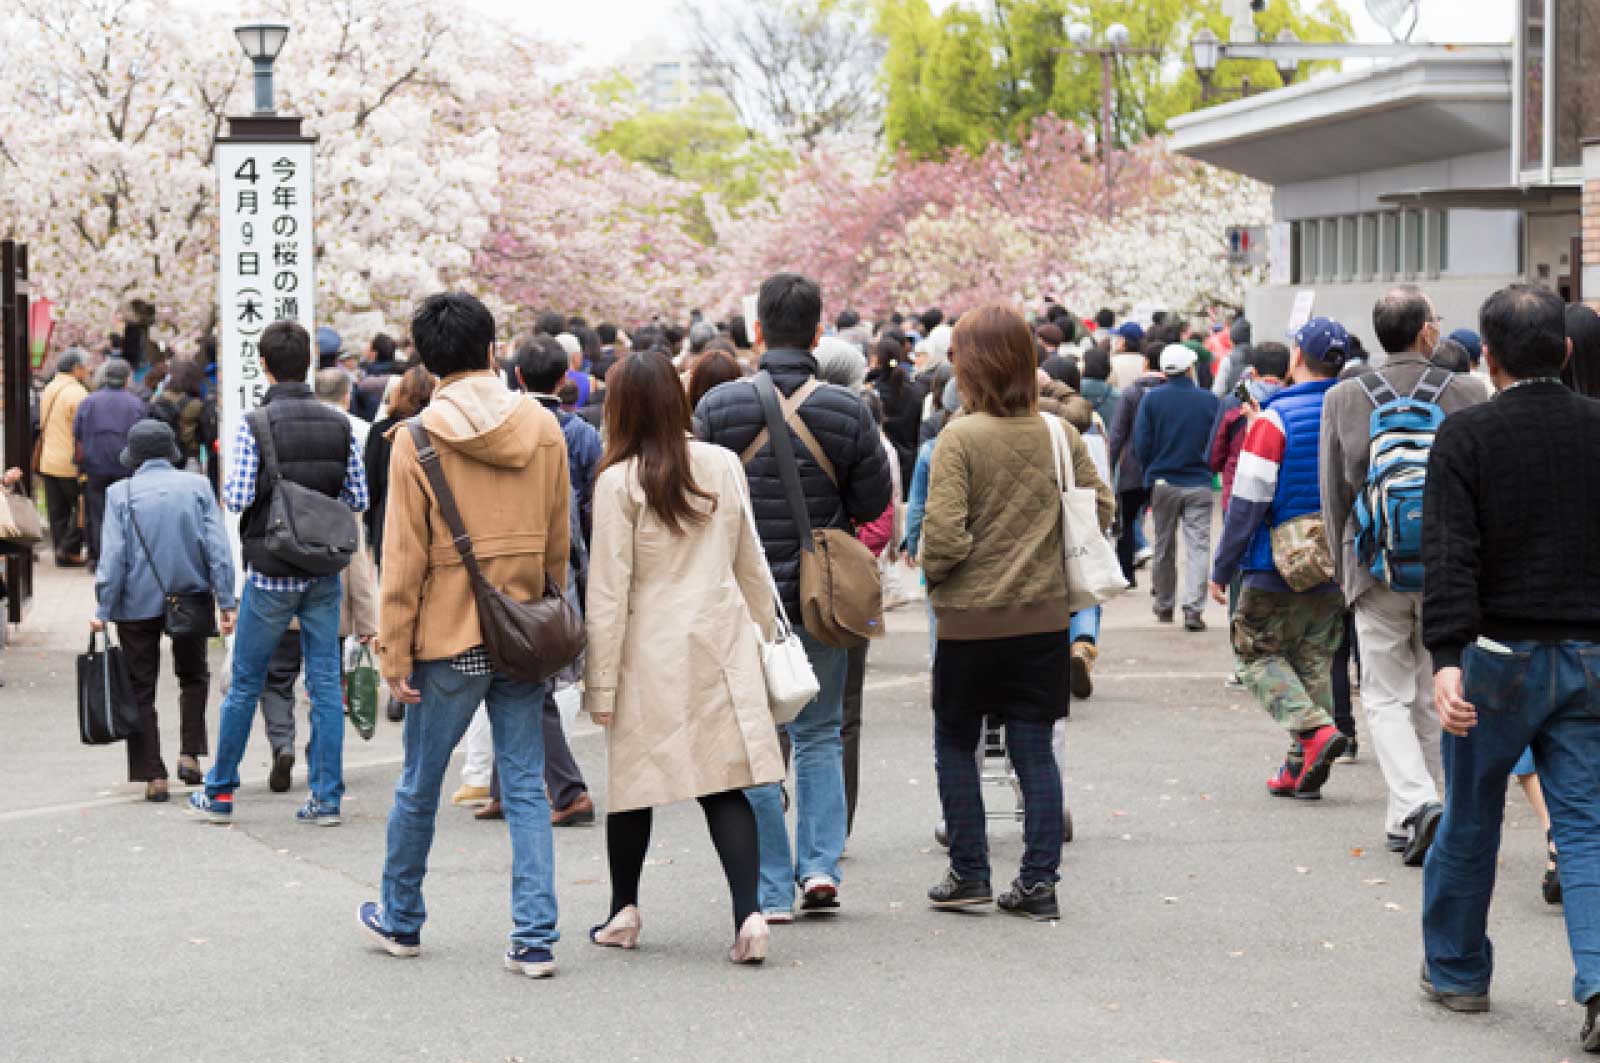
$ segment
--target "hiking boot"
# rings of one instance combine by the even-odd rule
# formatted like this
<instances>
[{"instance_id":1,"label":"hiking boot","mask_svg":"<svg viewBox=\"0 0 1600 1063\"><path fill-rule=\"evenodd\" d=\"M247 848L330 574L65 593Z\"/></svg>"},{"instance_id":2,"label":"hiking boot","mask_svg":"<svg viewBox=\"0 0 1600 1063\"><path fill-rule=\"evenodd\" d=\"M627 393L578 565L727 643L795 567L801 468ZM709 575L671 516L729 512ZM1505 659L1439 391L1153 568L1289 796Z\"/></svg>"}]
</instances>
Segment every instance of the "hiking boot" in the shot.
<instances>
[{"instance_id":1,"label":"hiking boot","mask_svg":"<svg viewBox=\"0 0 1600 1063\"><path fill-rule=\"evenodd\" d=\"M1098 648L1095 643L1081 640L1073 643L1072 648L1070 684L1071 696L1076 699L1089 699L1093 693L1092 671L1098 656Z\"/></svg>"},{"instance_id":2,"label":"hiking boot","mask_svg":"<svg viewBox=\"0 0 1600 1063\"><path fill-rule=\"evenodd\" d=\"M1325 725L1300 740L1304 757L1304 769L1297 783L1296 792L1299 796L1320 792L1331 771L1332 764L1344 752L1349 740L1331 725Z\"/></svg>"},{"instance_id":3,"label":"hiking boot","mask_svg":"<svg viewBox=\"0 0 1600 1063\"><path fill-rule=\"evenodd\" d=\"M1427 853L1435 838L1442 815L1442 806L1437 801L1425 803L1414 810L1404 821L1409 831L1409 838L1403 853L1403 861L1406 866L1419 867L1424 864Z\"/></svg>"},{"instance_id":4,"label":"hiking boot","mask_svg":"<svg viewBox=\"0 0 1600 1063\"><path fill-rule=\"evenodd\" d=\"M994 898L990 885L987 881L961 880L952 869L947 871L943 879L927 891L931 905L936 908L957 908L974 907L992 903Z\"/></svg>"},{"instance_id":5,"label":"hiking boot","mask_svg":"<svg viewBox=\"0 0 1600 1063\"><path fill-rule=\"evenodd\" d=\"M1449 1010L1460 1013L1483 1013L1490 1011L1490 998L1488 992L1478 993L1443 993L1433 986L1425 960L1420 975L1420 988L1425 999L1441 1005ZM1591 1001L1591 1018L1594 1013Z\"/></svg>"},{"instance_id":6,"label":"hiking boot","mask_svg":"<svg viewBox=\"0 0 1600 1063\"><path fill-rule=\"evenodd\" d=\"M1057 921L1060 917L1055 884L1047 882L1040 882L1027 887L1020 878L1014 881L1011 888L999 895L996 901L999 908L1007 913L1027 917L1036 921Z\"/></svg>"}]
</instances>

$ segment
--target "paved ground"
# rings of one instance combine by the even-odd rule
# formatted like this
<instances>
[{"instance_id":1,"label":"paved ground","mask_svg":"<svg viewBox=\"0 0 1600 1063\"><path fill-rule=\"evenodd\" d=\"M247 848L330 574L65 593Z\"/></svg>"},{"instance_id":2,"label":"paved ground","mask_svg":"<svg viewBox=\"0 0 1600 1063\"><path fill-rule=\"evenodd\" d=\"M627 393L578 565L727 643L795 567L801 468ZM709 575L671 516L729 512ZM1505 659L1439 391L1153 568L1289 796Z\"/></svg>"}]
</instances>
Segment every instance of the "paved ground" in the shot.
<instances>
[{"instance_id":1,"label":"paved ground","mask_svg":"<svg viewBox=\"0 0 1600 1063\"><path fill-rule=\"evenodd\" d=\"M1560 915L1538 898L1541 834L1518 794L1510 799L1501 891L1492 918L1500 967L1490 1016L1449 1016L1417 999L1419 875L1382 850L1382 784L1373 759L1338 769L1320 804L1269 800L1262 786L1285 742L1246 695L1225 689L1225 635L1155 627L1142 588L1110 610L1099 691L1073 713L1068 766L1078 838L1066 848L1060 924L928 912L922 893L943 869L929 832L938 814L929 747L924 625L918 608L893 613L891 636L872 651L860 818L847 860L842 913L774 930L774 957L763 970L733 969L722 959L731 934L723 885L697 809L676 807L661 816L645 885L645 947L630 956L592 948L584 933L607 906L601 829L557 833L562 932L557 979L534 984L499 969L507 920L508 845L503 827L474 823L462 809L443 809L430 878L425 957L404 963L367 950L353 931L352 910L378 890L385 817L400 755L396 726L384 722L370 744L349 737L345 827L310 831L290 819L304 793L268 794L263 741L251 746L234 826L216 829L140 800L123 778L122 750L79 747L73 722L72 655L81 645L87 577L47 574L36 619L0 661L0 748L5 770L0 804L0 1061L435 1060L457 1063L575 1060L1063 1060L1086 1063L1284 1063L1288 1061L1549 1061L1569 1058L1582 1011L1569 1003L1570 967ZM1012 874L1021 851L1018 825L992 827L997 879ZM573 744L598 793L603 791L603 740L583 726Z\"/></svg>"}]
</instances>

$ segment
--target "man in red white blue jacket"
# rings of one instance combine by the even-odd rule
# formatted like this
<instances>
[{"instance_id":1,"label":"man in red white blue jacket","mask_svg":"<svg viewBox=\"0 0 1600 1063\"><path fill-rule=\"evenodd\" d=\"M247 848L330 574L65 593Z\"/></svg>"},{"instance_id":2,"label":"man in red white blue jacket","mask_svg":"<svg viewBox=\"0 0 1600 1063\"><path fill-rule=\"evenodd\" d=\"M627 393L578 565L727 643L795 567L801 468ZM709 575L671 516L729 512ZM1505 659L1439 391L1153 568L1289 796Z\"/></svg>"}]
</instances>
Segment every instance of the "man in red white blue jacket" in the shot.
<instances>
[{"instance_id":1,"label":"man in red white blue jacket","mask_svg":"<svg viewBox=\"0 0 1600 1063\"><path fill-rule=\"evenodd\" d=\"M1321 519L1318 455L1324 397L1336 383L1348 346L1347 330L1331 319L1315 318L1296 333L1289 369L1289 386L1252 411L1212 572L1211 593L1217 602L1226 602L1226 587L1240 573L1243 587L1231 626L1239 676L1247 687L1294 739L1285 763L1266 785L1273 796L1317 799L1335 760L1344 752L1349 740L1334 727L1331 662L1343 632L1343 600L1332 578L1298 593L1283 579L1273 554L1272 531L1298 518Z\"/></svg>"}]
</instances>

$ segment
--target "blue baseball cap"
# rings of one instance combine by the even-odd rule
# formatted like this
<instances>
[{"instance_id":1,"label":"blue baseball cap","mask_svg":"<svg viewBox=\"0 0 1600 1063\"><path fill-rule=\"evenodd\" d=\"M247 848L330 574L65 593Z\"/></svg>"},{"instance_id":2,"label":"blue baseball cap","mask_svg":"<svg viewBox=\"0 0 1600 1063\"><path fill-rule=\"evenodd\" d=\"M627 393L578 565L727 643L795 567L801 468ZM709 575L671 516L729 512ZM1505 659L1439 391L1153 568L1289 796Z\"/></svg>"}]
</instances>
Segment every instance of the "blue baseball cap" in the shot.
<instances>
[{"instance_id":1,"label":"blue baseball cap","mask_svg":"<svg viewBox=\"0 0 1600 1063\"><path fill-rule=\"evenodd\" d=\"M1345 327L1331 318L1317 317L1311 319L1294 334L1293 341L1306 357L1323 364L1339 364L1344 361L1349 345L1349 335Z\"/></svg>"},{"instance_id":2,"label":"blue baseball cap","mask_svg":"<svg viewBox=\"0 0 1600 1063\"><path fill-rule=\"evenodd\" d=\"M1447 338L1460 344L1468 353L1472 364L1476 365L1482 359L1482 346L1481 339L1478 333L1468 328L1463 328L1451 332Z\"/></svg>"},{"instance_id":3,"label":"blue baseball cap","mask_svg":"<svg viewBox=\"0 0 1600 1063\"><path fill-rule=\"evenodd\" d=\"M1135 348L1142 344L1144 337L1144 331L1138 323L1130 320L1124 322L1112 331L1117 335L1121 336L1127 343L1130 348Z\"/></svg>"}]
</instances>

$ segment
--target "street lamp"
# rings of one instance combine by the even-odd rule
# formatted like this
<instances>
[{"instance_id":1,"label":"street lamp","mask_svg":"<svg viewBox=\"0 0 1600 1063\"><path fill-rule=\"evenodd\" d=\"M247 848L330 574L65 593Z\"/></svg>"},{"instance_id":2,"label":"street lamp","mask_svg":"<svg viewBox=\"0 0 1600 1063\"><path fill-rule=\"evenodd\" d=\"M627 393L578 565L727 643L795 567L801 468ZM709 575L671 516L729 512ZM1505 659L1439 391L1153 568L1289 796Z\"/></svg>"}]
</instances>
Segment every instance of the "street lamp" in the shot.
<instances>
[{"instance_id":1,"label":"street lamp","mask_svg":"<svg viewBox=\"0 0 1600 1063\"><path fill-rule=\"evenodd\" d=\"M272 67L289 33L289 26L281 24L257 23L235 27L235 35L254 68L255 100L255 112L258 117L275 114Z\"/></svg>"},{"instance_id":2,"label":"street lamp","mask_svg":"<svg viewBox=\"0 0 1600 1063\"><path fill-rule=\"evenodd\" d=\"M1112 140L1112 102L1115 64L1123 56L1159 56L1163 53L1157 48L1130 47L1131 33L1125 25L1116 22L1106 28L1103 45L1094 44L1094 30L1087 24L1062 18L1063 29L1071 46L1066 49L1051 49L1056 52L1073 52L1100 57L1102 71L1101 115L1098 140L1105 178L1105 207L1107 219L1114 213L1113 192L1114 184L1111 158Z\"/></svg>"},{"instance_id":3,"label":"street lamp","mask_svg":"<svg viewBox=\"0 0 1600 1063\"><path fill-rule=\"evenodd\" d=\"M1299 42L1297 35L1288 27L1277 33L1275 40L1285 48L1275 56L1275 64L1283 84L1287 86L1293 82L1298 71L1299 59L1291 47Z\"/></svg>"}]
</instances>

